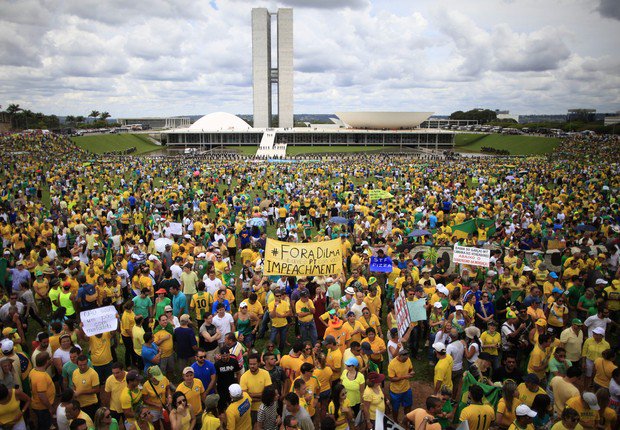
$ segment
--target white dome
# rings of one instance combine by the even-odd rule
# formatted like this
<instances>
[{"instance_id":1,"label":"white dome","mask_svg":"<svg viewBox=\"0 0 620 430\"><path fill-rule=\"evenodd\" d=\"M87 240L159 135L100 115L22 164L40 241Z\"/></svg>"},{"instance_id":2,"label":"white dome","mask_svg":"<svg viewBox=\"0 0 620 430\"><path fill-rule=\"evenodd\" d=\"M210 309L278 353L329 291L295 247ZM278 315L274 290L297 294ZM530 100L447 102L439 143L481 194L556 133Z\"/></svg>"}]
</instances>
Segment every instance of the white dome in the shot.
<instances>
[{"instance_id":1,"label":"white dome","mask_svg":"<svg viewBox=\"0 0 620 430\"><path fill-rule=\"evenodd\" d=\"M250 125L240 118L232 114L224 112L215 112L202 117L192 124L190 125L189 130L200 131L245 131L251 129Z\"/></svg>"}]
</instances>

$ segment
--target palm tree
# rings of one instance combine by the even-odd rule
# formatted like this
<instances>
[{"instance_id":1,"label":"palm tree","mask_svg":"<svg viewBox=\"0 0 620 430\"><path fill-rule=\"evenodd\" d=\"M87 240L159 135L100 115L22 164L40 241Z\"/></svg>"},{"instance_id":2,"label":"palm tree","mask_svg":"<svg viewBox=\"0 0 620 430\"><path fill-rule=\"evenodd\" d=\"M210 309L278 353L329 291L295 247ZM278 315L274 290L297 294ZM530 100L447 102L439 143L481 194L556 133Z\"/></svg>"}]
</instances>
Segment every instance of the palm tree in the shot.
<instances>
[{"instance_id":1,"label":"palm tree","mask_svg":"<svg viewBox=\"0 0 620 430\"><path fill-rule=\"evenodd\" d=\"M91 118L96 119L100 114L100 112L96 110L94 110L87 116L89 117L93 117Z\"/></svg>"},{"instance_id":2,"label":"palm tree","mask_svg":"<svg viewBox=\"0 0 620 430\"><path fill-rule=\"evenodd\" d=\"M6 110L6 113L9 114L11 122L11 127L13 128L17 128L16 121L16 114L24 109L20 108L19 104L9 104L9 105Z\"/></svg>"},{"instance_id":3,"label":"palm tree","mask_svg":"<svg viewBox=\"0 0 620 430\"><path fill-rule=\"evenodd\" d=\"M101 120L106 121L111 115L107 112L101 112L99 116Z\"/></svg>"},{"instance_id":4,"label":"palm tree","mask_svg":"<svg viewBox=\"0 0 620 430\"><path fill-rule=\"evenodd\" d=\"M80 115L76 117L75 120L78 124L80 123L84 123L85 119L85 117L81 115Z\"/></svg>"}]
</instances>

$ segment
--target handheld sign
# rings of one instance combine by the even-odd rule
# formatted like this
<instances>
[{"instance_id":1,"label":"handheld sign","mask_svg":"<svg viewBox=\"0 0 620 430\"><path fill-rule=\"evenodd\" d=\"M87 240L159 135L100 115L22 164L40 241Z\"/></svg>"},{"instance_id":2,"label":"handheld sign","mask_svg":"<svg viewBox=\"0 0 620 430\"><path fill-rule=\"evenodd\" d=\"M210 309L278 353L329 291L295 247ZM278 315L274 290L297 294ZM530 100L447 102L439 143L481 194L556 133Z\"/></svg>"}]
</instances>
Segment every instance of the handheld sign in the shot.
<instances>
[{"instance_id":1,"label":"handheld sign","mask_svg":"<svg viewBox=\"0 0 620 430\"><path fill-rule=\"evenodd\" d=\"M455 244L454 249L453 260L455 264L461 264L485 267L489 268L490 262L490 249L485 249L472 247L468 247L456 245Z\"/></svg>"},{"instance_id":2,"label":"handheld sign","mask_svg":"<svg viewBox=\"0 0 620 430\"><path fill-rule=\"evenodd\" d=\"M86 335L90 337L99 334L116 330L118 326L118 321L116 317L117 312L113 305L80 312L80 319L83 325L83 330Z\"/></svg>"},{"instance_id":3,"label":"handheld sign","mask_svg":"<svg viewBox=\"0 0 620 430\"><path fill-rule=\"evenodd\" d=\"M302 243L284 242L271 239L267 239L265 248L264 261L265 275L308 276L331 275L341 273L343 266L343 254L340 239L311 243Z\"/></svg>"},{"instance_id":4,"label":"handheld sign","mask_svg":"<svg viewBox=\"0 0 620 430\"><path fill-rule=\"evenodd\" d=\"M374 257L374 256L370 258L369 271L374 272L391 273L393 269L392 261L390 257Z\"/></svg>"}]
</instances>

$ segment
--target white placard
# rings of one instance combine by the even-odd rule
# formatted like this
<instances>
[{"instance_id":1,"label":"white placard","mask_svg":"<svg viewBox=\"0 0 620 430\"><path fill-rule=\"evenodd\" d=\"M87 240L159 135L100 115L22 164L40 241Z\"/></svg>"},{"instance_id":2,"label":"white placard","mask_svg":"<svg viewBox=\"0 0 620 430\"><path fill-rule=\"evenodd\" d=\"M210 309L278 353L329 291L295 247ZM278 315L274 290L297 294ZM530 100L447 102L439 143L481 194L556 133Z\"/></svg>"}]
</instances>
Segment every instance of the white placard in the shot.
<instances>
[{"instance_id":1,"label":"white placard","mask_svg":"<svg viewBox=\"0 0 620 430\"><path fill-rule=\"evenodd\" d=\"M469 265L487 267L488 269L490 262L490 249L486 249L473 247L468 247L456 245L455 244L454 249L453 260L455 264L462 264Z\"/></svg>"},{"instance_id":2,"label":"white placard","mask_svg":"<svg viewBox=\"0 0 620 430\"><path fill-rule=\"evenodd\" d=\"M183 235L183 227L182 223L173 223L171 222L167 228L168 232L172 235L179 236Z\"/></svg>"},{"instance_id":3,"label":"white placard","mask_svg":"<svg viewBox=\"0 0 620 430\"><path fill-rule=\"evenodd\" d=\"M401 426L396 423L382 412L378 409L376 410L375 423L374 430L405 430Z\"/></svg>"},{"instance_id":4,"label":"white placard","mask_svg":"<svg viewBox=\"0 0 620 430\"><path fill-rule=\"evenodd\" d=\"M406 300L403 291L401 290L397 298L395 299L394 306L398 327L399 336L403 336L407 330L411 323L411 320Z\"/></svg>"},{"instance_id":5,"label":"white placard","mask_svg":"<svg viewBox=\"0 0 620 430\"><path fill-rule=\"evenodd\" d=\"M106 306L103 307L80 312L80 320L83 325L82 329L87 336L91 336L116 330L118 326L117 311L114 306Z\"/></svg>"}]
</instances>

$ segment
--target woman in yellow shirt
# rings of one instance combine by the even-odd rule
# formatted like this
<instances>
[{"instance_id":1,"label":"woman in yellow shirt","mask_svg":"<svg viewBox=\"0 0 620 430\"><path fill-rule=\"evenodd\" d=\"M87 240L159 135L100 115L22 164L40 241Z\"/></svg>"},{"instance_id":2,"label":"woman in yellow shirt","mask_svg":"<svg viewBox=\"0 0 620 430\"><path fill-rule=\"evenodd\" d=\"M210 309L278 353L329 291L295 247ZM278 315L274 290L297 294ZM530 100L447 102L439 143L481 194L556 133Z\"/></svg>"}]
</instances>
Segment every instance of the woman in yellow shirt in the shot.
<instances>
[{"instance_id":1,"label":"woman in yellow shirt","mask_svg":"<svg viewBox=\"0 0 620 430\"><path fill-rule=\"evenodd\" d=\"M334 388L331 397L332 401L329 403L328 410L328 416L334 419L336 426L336 430L346 430L349 426L349 422L352 422L353 418L353 412L349 405L347 398L347 392L342 384L337 384Z\"/></svg>"},{"instance_id":2,"label":"woman in yellow shirt","mask_svg":"<svg viewBox=\"0 0 620 430\"><path fill-rule=\"evenodd\" d=\"M502 397L498 403L496 410L496 422L501 429L506 429L513 423L516 418L516 409L521 403L521 402L517 395L517 386L515 382L511 380L507 380L502 387Z\"/></svg>"}]
</instances>

